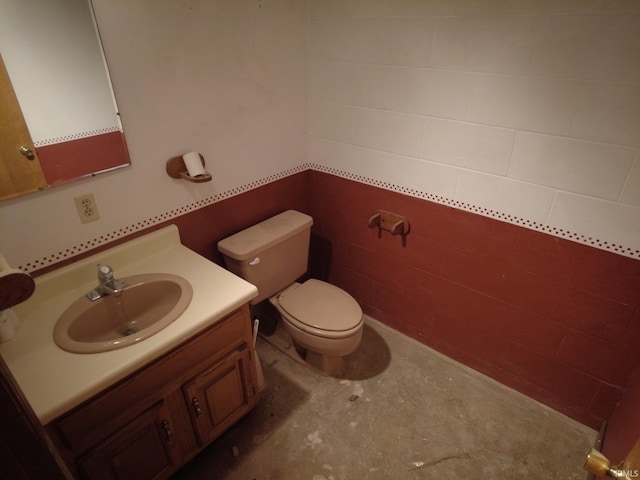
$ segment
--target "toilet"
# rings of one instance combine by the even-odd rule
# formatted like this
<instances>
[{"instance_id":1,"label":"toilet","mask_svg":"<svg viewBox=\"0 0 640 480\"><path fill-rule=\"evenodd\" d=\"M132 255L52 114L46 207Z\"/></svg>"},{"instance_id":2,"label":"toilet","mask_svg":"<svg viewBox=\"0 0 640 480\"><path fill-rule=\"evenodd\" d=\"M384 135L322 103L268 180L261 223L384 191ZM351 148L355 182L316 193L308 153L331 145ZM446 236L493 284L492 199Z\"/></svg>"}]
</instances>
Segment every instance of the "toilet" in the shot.
<instances>
[{"instance_id":1,"label":"toilet","mask_svg":"<svg viewBox=\"0 0 640 480\"><path fill-rule=\"evenodd\" d=\"M342 369L344 364L343 357L355 351L361 342L364 323L363 312L353 297L343 290L326 282L315 279L309 279L302 283L296 282L307 270L311 226L313 222L312 217L294 210L288 210L222 240L218 244L218 249L223 255L226 267L235 274L255 285L258 289L258 296L251 300L251 305L255 305L267 299L278 311L281 324L302 356L306 364L326 375L337 375Z\"/></svg>"}]
</instances>

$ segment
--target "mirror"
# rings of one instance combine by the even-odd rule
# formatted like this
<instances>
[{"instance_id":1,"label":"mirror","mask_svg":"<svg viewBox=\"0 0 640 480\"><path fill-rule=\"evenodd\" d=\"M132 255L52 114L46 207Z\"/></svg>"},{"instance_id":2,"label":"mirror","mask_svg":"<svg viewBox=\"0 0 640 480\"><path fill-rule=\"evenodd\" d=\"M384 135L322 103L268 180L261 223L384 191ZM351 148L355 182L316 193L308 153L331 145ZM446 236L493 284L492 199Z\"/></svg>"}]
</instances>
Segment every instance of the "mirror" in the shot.
<instances>
[{"instance_id":1,"label":"mirror","mask_svg":"<svg viewBox=\"0 0 640 480\"><path fill-rule=\"evenodd\" d=\"M130 161L102 48L100 43L92 8L88 0L0 0L0 52L10 79L9 90L13 89L31 138L9 143L2 129L2 144L10 143L11 153L2 152L0 163L11 162L11 169L20 164L39 161L46 184L21 192L3 192L0 181L0 199L13 197L31 191L58 185L129 165ZM16 183L8 178L7 169L0 168L5 182ZM3 127L20 121L2 120ZM0 105L3 111L9 111L4 105ZM30 159L28 149L34 154Z\"/></svg>"}]
</instances>

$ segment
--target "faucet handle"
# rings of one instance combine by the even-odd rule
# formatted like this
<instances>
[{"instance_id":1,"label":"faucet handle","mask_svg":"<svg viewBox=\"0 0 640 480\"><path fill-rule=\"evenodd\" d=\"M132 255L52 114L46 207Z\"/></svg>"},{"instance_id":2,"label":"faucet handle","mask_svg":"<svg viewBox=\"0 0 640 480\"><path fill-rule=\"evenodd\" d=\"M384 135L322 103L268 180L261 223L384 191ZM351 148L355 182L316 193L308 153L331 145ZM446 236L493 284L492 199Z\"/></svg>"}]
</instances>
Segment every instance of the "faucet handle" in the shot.
<instances>
[{"instance_id":1,"label":"faucet handle","mask_svg":"<svg viewBox=\"0 0 640 480\"><path fill-rule=\"evenodd\" d=\"M113 271L111 267L107 265L98 264L98 279L100 283L107 283L113 280Z\"/></svg>"}]
</instances>

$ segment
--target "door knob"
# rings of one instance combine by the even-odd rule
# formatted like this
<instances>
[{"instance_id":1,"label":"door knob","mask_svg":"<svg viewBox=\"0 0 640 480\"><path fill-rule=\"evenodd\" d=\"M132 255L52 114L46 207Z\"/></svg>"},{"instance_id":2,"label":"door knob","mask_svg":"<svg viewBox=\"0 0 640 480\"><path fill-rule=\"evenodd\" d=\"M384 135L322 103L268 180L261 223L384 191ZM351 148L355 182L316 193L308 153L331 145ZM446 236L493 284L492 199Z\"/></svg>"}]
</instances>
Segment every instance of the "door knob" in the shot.
<instances>
[{"instance_id":1,"label":"door knob","mask_svg":"<svg viewBox=\"0 0 640 480\"><path fill-rule=\"evenodd\" d=\"M165 434L166 440L168 443L173 437L173 433L170 425L168 421L165 419L166 420L162 420L161 425L163 430Z\"/></svg>"},{"instance_id":2,"label":"door knob","mask_svg":"<svg viewBox=\"0 0 640 480\"><path fill-rule=\"evenodd\" d=\"M192 402L193 407L196 418L200 417L202 415L202 411L197 397L193 397Z\"/></svg>"},{"instance_id":3,"label":"door knob","mask_svg":"<svg viewBox=\"0 0 640 480\"><path fill-rule=\"evenodd\" d=\"M26 157L30 160L33 160L35 157L34 151L24 145L21 145L19 149L20 153Z\"/></svg>"},{"instance_id":4,"label":"door knob","mask_svg":"<svg viewBox=\"0 0 640 480\"><path fill-rule=\"evenodd\" d=\"M599 476L607 476L611 469L611 462L601 453L597 449L592 448L587 454L586 460L583 468L589 472Z\"/></svg>"}]
</instances>

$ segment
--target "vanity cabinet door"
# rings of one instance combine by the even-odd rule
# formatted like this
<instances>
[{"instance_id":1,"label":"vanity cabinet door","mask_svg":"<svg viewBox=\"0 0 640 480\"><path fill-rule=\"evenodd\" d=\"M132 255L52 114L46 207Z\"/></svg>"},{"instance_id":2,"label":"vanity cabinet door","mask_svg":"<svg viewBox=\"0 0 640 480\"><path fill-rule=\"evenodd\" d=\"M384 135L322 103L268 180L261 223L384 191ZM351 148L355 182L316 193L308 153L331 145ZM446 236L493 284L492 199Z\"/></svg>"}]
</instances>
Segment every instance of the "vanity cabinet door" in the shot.
<instances>
[{"instance_id":1,"label":"vanity cabinet door","mask_svg":"<svg viewBox=\"0 0 640 480\"><path fill-rule=\"evenodd\" d=\"M145 480L165 478L181 463L179 453L176 447L172 421L169 410L164 402L160 402L142 414L133 422L99 444L84 456L78 459L78 465L83 477L93 480Z\"/></svg>"},{"instance_id":2,"label":"vanity cabinet door","mask_svg":"<svg viewBox=\"0 0 640 480\"><path fill-rule=\"evenodd\" d=\"M250 352L246 345L229 355L223 360L200 374L183 386L185 398L190 407L192 420L200 445L206 445L218 436L250 410L257 400L256 391L250 371L250 366L252 361Z\"/></svg>"}]
</instances>

